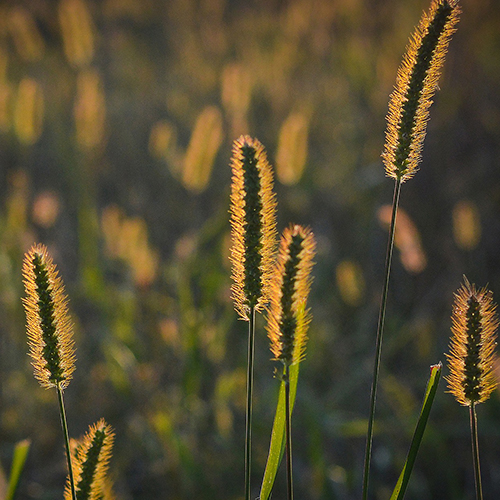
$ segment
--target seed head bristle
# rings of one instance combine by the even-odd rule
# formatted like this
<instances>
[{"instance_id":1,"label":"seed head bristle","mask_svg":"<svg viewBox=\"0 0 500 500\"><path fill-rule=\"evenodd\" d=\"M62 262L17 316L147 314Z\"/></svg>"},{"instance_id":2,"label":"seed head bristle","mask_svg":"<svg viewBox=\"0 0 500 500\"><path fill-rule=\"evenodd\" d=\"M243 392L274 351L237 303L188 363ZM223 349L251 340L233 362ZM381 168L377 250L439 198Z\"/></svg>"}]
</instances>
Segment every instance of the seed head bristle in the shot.
<instances>
[{"instance_id":1,"label":"seed head bristle","mask_svg":"<svg viewBox=\"0 0 500 500\"><path fill-rule=\"evenodd\" d=\"M389 101L385 147L382 156L385 167L386 175L402 182L408 180L415 174L419 163L429 115L429 109L438 86L438 81L451 37L456 30L460 12L457 0L432 0L429 12L424 13L410 41L398 72L395 87Z\"/></svg>"},{"instance_id":2,"label":"seed head bristle","mask_svg":"<svg viewBox=\"0 0 500 500\"><path fill-rule=\"evenodd\" d=\"M478 289L464 277L464 283L456 293L452 316L452 334L450 342L450 351L447 355L450 373L446 378L449 390L460 404L467 406L483 402L488 399L496 386L496 380L493 369L496 340L496 332L499 322L493 297L492 292L486 288Z\"/></svg>"},{"instance_id":3,"label":"seed head bristle","mask_svg":"<svg viewBox=\"0 0 500 500\"><path fill-rule=\"evenodd\" d=\"M304 228L298 225L293 225L284 230L282 237L273 279L267 325L267 329L271 344L271 350L276 360L280 360L287 366L300 362L305 357L305 347L307 339L307 330L311 317L306 306L312 280L311 273L315 251L315 242L313 232L308 228Z\"/></svg>"},{"instance_id":4,"label":"seed head bristle","mask_svg":"<svg viewBox=\"0 0 500 500\"><path fill-rule=\"evenodd\" d=\"M32 247L25 256L23 266L23 274L26 296L23 300L27 319L27 329L29 349L35 376L42 386L47 388L58 387L63 391L68 385L75 367L74 343L72 336L73 326L69 316L66 296L63 283L44 245L39 244Z\"/></svg>"},{"instance_id":5,"label":"seed head bristle","mask_svg":"<svg viewBox=\"0 0 500 500\"><path fill-rule=\"evenodd\" d=\"M112 494L110 484L106 477L114 439L114 433L111 427L102 419L98 423L90 427L88 432L80 440L71 440L72 465L74 470L74 476L76 496L77 500L89 500L108 499ZM68 480L65 493L65 500L71 500L71 488Z\"/></svg>"},{"instance_id":6,"label":"seed head bristle","mask_svg":"<svg viewBox=\"0 0 500 500\"><path fill-rule=\"evenodd\" d=\"M235 308L242 319L248 320L250 308L260 311L269 300L269 289L276 248L276 202L273 190L273 175L262 144L258 140L242 135L234 144L231 165L232 169L231 212L232 243L231 254L233 287L232 292Z\"/></svg>"}]
</instances>

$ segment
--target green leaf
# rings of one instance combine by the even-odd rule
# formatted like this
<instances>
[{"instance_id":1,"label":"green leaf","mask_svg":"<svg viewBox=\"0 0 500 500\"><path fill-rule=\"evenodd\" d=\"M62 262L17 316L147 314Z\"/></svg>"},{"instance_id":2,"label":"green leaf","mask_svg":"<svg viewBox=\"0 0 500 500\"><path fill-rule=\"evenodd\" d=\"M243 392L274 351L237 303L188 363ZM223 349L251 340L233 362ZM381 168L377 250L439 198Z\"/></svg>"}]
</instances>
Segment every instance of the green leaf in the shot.
<instances>
[{"instance_id":1,"label":"green leaf","mask_svg":"<svg viewBox=\"0 0 500 500\"><path fill-rule=\"evenodd\" d=\"M284 382L281 382L277 407L271 436L271 440L268 458L264 474L260 495L260 500L268 500L270 496L281 460L284 452L285 442L285 389ZM290 393L290 406L292 412L294 404L296 393L299 369L299 362L289 367Z\"/></svg>"},{"instance_id":2,"label":"green leaf","mask_svg":"<svg viewBox=\"0 0 500 500\"><path fill-rule=\"evenodd\" d=\"M437 389L443 364L439 363L431 366L431 374L429 379L421 412L413 437L406 461L395 488L389 500L403 500L413 467L429 416Z\"/></svg>"},{"instance_id":3,"label":"green leaf","mask_svg":"<svg viewBox=\"0 0 500 500\"><path fill-rule=\"evenodd\" d=\"M17 443L15 447L8 488L5 500L12 500L14 496L19 480L22 471L27 457L31 442L28 440L24 440Z\"/></svg>"}]
</instances>

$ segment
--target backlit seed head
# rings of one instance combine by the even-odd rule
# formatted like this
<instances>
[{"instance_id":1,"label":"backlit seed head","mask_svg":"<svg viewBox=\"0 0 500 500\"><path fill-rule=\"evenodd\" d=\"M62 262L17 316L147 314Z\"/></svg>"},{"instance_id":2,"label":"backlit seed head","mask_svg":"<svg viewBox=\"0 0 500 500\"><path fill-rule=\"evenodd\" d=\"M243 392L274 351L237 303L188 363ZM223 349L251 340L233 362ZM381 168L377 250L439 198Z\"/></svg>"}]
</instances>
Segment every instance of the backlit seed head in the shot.
<instances>
[{"instance_id":1,"label":"backlit seed head","mask_svg":"<svg viewBox=\"0 0 500 500\"><path fill-rule=\"evenodd\" d=\"M433 97L438 87L438 81L451 36L456 30L460 12L457 0L432 0L429 12L424 13L410 41L398 72L394 90L390 98L387 119L386 142L382 156L387 176L403 182L411 178L415 174L420 158Z\"/></svg>"},{"instance_id":2,"label":"backlit seed head","mask_svg":"<svg viewBox=\"0 0 500 500\"><path fill-rule=\"evenodd\" d=\"M307 330L310 320L310 315L306 306L312 280L310 276L315 252L315 243L314 236L310 229L295 224L285 229L282 237L273 279L267 329L271 344L271 350L276 360L280 360L287 366L300 362L305 354L305 346L307 338Z\"/></svg>"},{"instance_id":3,"label":"backlit seed head","mask_svg":"<svg viewBox=\"0 0 500 500\"><path fill-rule=\"evenodd\" d=\"M456 292L452 316L452 336L450 342L450 351L447 355L450 373L446 378L449 390L460 404L467 406L486 401L496 386L496 381L493 370L496 332L499 323L496 311L496 305L493 301L492 292L486 288L478 289L464 277L464 285Z\"/></svg>"},{"instance_id":4,"label":"backlit seed head","mask_svg":"<svg viewBox=\"0 0 500 500\"><path fill-rule=\"evenodd\" d=\"M249 309L261 310L269 300L269 290L276 245L276 202L273 190L273 175L262 144L258 140L242 135L234 144L231 165L232 169L231 212L232 243L231 254L233 287L232 294L236 310L242 319L249 320Z\"/></svg>"},{"instance_id":5,"label":"backlit seed head","mask_svg":"<svg viewBox=\"0 0 500 500\"><path fill-rule=\"evenodd\" d=\"M98 423L90 427L88 432L80 440L71 440L71 454L72 464L74 471L74 477L76 496L77 500L105 500L112 496L110 484L106 477L114 439L114 433L111 427L102 419ZM69 478L65 493L65 500L71 500L71 486L70 488Z\"/></svg>"},{"instance_id":6,"label":"backlit seed head","mask_svg":"<svg viewBox=\"0 0 500 500\"><path fill-rule=\"evenodd\" d=\"M68 313L67 300L63 283L44 245L39 244L32 247L30 251L24 256L23 273L26 296L23 300L27 319L27 329L29 349L35 376L42 386L48 388L53 387L66 388L74 370L75 359L72 335L73 326Z\"/></svg>"}]
</instances>

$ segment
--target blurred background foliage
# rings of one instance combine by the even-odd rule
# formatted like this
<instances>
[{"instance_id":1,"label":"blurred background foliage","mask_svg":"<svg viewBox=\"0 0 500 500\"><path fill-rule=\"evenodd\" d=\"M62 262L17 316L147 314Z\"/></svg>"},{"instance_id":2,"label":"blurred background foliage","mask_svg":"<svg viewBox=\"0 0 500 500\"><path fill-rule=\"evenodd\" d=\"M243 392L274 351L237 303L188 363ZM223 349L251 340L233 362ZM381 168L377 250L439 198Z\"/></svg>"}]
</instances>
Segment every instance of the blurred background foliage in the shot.
<instances>
[{"instance_id":1,"label":"blurred background foliage","mask_svg":"<svg viewBox=\"0 0 500 500\"><path fill-rule=\"evenodd\" d=\"M296 495L307 500L359 498L375 334L393 184L385 177L380 159L388 98L407 39L429 2L421 0L100 0L2 0L0 12L0 462L8 470L15 442L30 437L32 445L18 498L61 499L66 469L54 393L40 389L33 377L26 351L20 268L23 254L35 240L47 244L65 281L76 328L78 367L66 396L70 433L77 437L102 416L116 428L117 438L111 467L119 499L242 498L246 340L247 326L238 321L230 300L228 219L231 143L243 132L262 141L276 170L280 231L291 221L311 225L319 244L311 302L313 314L307 358L302 367L293 424ZM452 297L465 273L472 282L489 286L500 300L500 4L493 0L464 0L462 21L452 43L433 109L420 172L403 186L378 402L372 481L373 499L388 499L404 461L431 364L446 360ZM446 391L442 380L407 498L470 499L474 491L467 412ZM277 393L263 319L258 320L254 469L255 497L263 474ZM500 399L498 393L478 409L485 498L500 497ZM278 476L275 498L283 497L284 477Z\"/></svg>"}]
</instances>

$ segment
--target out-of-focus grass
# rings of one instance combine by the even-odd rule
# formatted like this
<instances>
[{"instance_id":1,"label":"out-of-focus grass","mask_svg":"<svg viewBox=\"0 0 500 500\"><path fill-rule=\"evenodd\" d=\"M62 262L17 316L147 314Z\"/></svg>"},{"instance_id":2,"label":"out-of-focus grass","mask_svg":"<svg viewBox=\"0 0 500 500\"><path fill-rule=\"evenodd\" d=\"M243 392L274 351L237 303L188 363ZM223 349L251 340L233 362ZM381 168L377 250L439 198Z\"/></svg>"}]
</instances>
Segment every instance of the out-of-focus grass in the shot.
<instances>
[{"instance_id":1,"label":"out-of-focus grass","mask_svg":"<svg viewBox=\"0 0 500 500\"><path fill-rule=\"evenodd\" d=\"M176 0L154 2L65 0L59 3L56 16L51 2L0 7L0 218L0 458L6 470L14 443L29 436L33 444L18 491L27 499L60 497L65 471L52 393L37 390L26 354L20 270L23 252L36 240L47 244L64 278L75 317L78 348L77 372L66 397L72 433L82 435L88 423L102 416L116 429L117 438L112 465L120 498L238 498L242 492L243 468L245 338L232 310L228 262L230 142L244 131L260 138L278 169L279 229L292 221L311 225L318 240L308 360L302 368L294 416L294 458L297 497L353 499L359 495L372 350L386 237L376 214L391 200L380 159L387 100L407 36L426 4L416 0L248 2ZM430 124L420 173L404 191L403 206L428 264L412 273L396 258L390 294L372 476L375 498L388 498L404 461L426 368L446 351L452 293L464 273L498 293L500 286L498 209L500 202L499 28L500 8L496 2L464 3L461 26L453 41ZM468 428L450 395L438 394L407 495L422 498L466 498L471 489ZM267 455L277 388L264 334L257 338L254 484L259 485ZM499 394L480 413L485 497L498 497L500 468L491 441L498 436ZM283 149L289 140L298 149L290 160ZM275 496L283 494L278 480ZM204 133L203 120L212 124Z\"/></svg>"}]
</instances>

